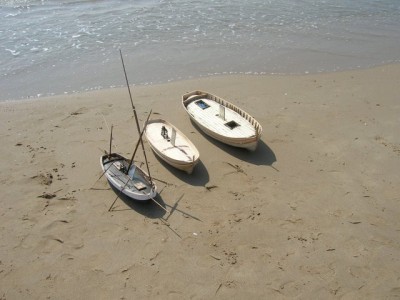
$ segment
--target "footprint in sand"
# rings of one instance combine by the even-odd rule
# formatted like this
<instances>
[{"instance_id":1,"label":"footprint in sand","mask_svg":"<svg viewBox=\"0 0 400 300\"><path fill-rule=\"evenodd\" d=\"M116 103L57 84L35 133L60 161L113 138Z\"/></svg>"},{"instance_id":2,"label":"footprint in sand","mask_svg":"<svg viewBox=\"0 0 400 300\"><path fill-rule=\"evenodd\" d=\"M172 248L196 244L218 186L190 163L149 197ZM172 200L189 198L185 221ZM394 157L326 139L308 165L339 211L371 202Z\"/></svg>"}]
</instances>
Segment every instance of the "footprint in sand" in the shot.
<instances>
[{"instance_id":1,"label":"footprint in sand","mask_svg":"<svg viewBox=\"0 0 400 300\"><path fill-rule=\"evenodd\" d=\"M375 140L379 143L386 147L387 147L392 150L395 154L400 155L400 145L398 144L391 143L387 141L382 137L378 135L379 136L375 136Z\"/></svg>"},{"instance_id":2,"label":"footprint in sand","mask_svg":"<svg viewBox=\"0 0 400 300\"><path fill-rule=\"evenodd\" d=\"M37 175L30 178L35 179L42 185L47 185L47 186L51 185L53 181L53 177L52 173L48 172L44 172L46 173L40 173Z\"/></svg>"},{"instance_id":3,"label":"footprint in sand","mask_svg":"<svg viewBox=\"0 0 400 300\"><path fill-rule=\"evenodd\" d=\"M86 113L88 110L86 107L83 107L79 108L79 109L75 111L70 113L71 116L74 116Z\"/></svg>"},{"instance_id":4,"label":"footprint in sand","mask_svg":"<svg viewBox=\"0 0 400 300\"><path fill-rule=\"evenodd\" d=\"M61 120L62 121L63 121L71 117L77 116L85 113L89 111L88 110L86 107L82 107L77 110L69 113L71 114L68 115L68 116Z\"/></svg>"}]
</instances>

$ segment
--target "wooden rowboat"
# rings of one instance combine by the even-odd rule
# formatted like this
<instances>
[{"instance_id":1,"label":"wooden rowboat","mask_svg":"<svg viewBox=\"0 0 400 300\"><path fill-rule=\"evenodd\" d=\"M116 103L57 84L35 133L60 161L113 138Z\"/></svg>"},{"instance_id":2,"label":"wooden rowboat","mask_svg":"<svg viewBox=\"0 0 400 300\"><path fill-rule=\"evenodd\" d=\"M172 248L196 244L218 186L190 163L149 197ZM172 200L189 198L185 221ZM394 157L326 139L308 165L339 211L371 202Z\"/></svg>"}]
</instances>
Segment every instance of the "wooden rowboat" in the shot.
<instances>
[{"instance_id":1,"label":"wooden rowboat","mask_svg":"<svg viewBox=\"0 0 400 300\"><path fill-rule=\"evenodd\" d=\"M154 153L167 163L176 168L191 174L199 159L199 152L192 142L178 129L170 123L161 119L155 119L147 121L146 126L145 135Z\"/></svg>"},{"instance_id":2,"label":"wooden rowboat","mask_svg":"<svg viewBox=\"0 0 400 300\"><path fill-rule=\"evenodd\" d=\"M254 151L261 136L262 132L262 127L256 119L241 109L227 101L219 97L206 92L198 91L194 91L183 95L182 100L183 107L187 112L194 123L198 125L206 134L219 141L232 146L248 149Z\"/></svg>"},{"instance_id":3,"label":"wooden rowboat","mask_svg":"<svg viewBox=\"0 0 400 300\"><path fill-rule=\"evenodd\" d=\"M101 156L100 163L104 173L110 184L116 189L131 199L143 201L153 199L157 194L155 185L144 171L134 164L130 164L128 159L116 153L112 153Z\"/></svg>"}]
</instances>

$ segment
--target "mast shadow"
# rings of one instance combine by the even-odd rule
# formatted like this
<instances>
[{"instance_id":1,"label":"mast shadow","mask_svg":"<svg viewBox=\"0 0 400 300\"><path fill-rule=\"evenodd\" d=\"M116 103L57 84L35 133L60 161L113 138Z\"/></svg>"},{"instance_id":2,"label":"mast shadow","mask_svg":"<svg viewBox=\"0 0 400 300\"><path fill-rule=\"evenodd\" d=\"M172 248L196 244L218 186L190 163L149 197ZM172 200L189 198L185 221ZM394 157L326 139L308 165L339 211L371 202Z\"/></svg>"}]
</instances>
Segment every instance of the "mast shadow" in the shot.
<instances>
[{"instance_id":1,"label":"mast shadow","mask_svg":"<svg viewBox=\"0 0 400 300\"><path fill-rule=\"evenodd\" d=\"M152 219L156 219L163 218L166 214L166 205L161 196L159 194L153 199L159 203L159 205L155 204L153 200L141 201L134 200L128 197L110 184L111 187L115 193L116 197L118 197L117 201L122 201L128 207L116 207L118 202L114 206L111 212L117 212L122 211L133 210L138 213L148 218ZM164 209L163 209L159 206L162 206Z\"/></svg>"},{"instance_id":2,"label":"mast shadow","mask_svg":"<svg viewBox=\"0 0 400 300\"><path fill-rule=\"evenodd\" d=\"M191 120L192 125L194 126L201 135L211 143L229 154L243 161L256 165L263 165L270 166L277 161L276 156L272 149L261 139L259 141L257 147L255 151L250 151L246 149L232 146L223 143L209 136L205 133L203 131L198 125Z\"/></svg>"}]
</instances>

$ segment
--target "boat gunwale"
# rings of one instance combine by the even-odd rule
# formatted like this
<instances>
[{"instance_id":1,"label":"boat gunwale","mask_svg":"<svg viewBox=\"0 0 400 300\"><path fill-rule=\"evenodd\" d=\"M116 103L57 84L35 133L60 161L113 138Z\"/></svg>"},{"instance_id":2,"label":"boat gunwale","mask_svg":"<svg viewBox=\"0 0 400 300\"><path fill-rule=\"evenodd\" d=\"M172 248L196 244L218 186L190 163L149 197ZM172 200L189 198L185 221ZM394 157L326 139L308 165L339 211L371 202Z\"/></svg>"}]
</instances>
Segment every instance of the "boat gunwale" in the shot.
<instances>
[{"instance_id":1,"label":"boat gunwale","mask_svg":"<svg viewBox=\"0 0 400 300\"><path fill-rule=\"evenodd\" d=\"M256 149L259 140L260 140L262 132L262 127L260 123L252 116L247 112L226 100L220 97L204 91L196 90L191 92L187 93L182 96L182 103L183 107L190 117L192 121L196 123L206 134L217 140L224 143L235 147L246 148L253 151ZM237 113L248 122L249 122L254 129L256 134L251 136L245 137L229 137L214 131L210 128L204 125L198 120L195 117L188 109L187 106L193 102L201 99L206 99L217 103Z\"/></svg>"},{"instance_id":2,"label":"boat gunwale","mask_svg":"<svg viewBox=\"0 0 400 300\"><path fill-rule=\"evenodd\" d=\"M204 91L196 90L191 92L187 93L182 96L182 104L187 113L199 124L199 122L193 118L192 114L188 111L187 106L194 101L201 99L206 99L211 100L228 108L237 113L246 120L254 127L256 131L255 140L259 140L262 134L262 127L260 123L252 116L248 113L230 102L220 97ZM236 138L226 137L227 139L232 140L244 140L253 139L252 137L240 138ZM223 137L225 135L219 135Z\"/></svg>"},{"instance_id":3,"label":"boat gunwale","mask_svg":"<svg viewBox=\"0 0 400 300\"><path fill-rule=\"evenodd\" d=\"M156 192L157 188L153 181L151 181L149 175L143 170L139 166L135 165L136 169L141 172L140 174L146 182L146 189L149 188L149 192L143 192L137 189L133 190L134 189L127 189L118 183L110 174L108 169L106 169L106 165L118 161L123 161L130 162L126 158L119 154L115 153L107 154L100 157L100 161L102 166L103 171L106 176L108 181L117 189L125 195L133 200L138 201L145 201L150 199L156 196ZM105 163L105 159L110 157L114 157L114 158L106 162ZM129 176L125 174L128 178L128 181L134 181ZM112 171L113 177L118 177ZM123 182L122 180L119 181Z\"/></svg>"},{"instance_id":4,"label":"boat gunwale","mask_svg":"<svg viewBox=\"0 0 400 300\"><path fill-rule=\"evenodd\" d=\"M164 157L167 163L178 165L183 167L187 167L193 165L193 167L198 163L200 156L200 154L197 148L185 134L175 126L169 122L163 119L159 118L160 119L153 119L148 121L147 124L145 134L146 138L149 143L149 144L153 151L157 153L161 156ZM184 161L177 159L172 158L172 157L167 155L156 147L147 136L147 126L151 123L157 123L157 122L161 123L166 124L170 126L176 130L176 132L180 134L192 149L194 153L195 151L194 159L190 161Z\"/></svg>"}]
</instances>

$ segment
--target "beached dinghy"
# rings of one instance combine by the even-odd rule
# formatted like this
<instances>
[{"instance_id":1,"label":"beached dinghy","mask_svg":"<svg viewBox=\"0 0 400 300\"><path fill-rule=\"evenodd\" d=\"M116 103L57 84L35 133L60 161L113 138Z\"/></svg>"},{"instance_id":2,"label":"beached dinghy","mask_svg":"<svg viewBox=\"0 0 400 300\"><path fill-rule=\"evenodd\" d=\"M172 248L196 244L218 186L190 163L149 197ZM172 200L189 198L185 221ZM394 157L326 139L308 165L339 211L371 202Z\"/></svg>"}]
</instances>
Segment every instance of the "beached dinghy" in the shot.
<instances>
[{"instance_id":1,"label":"beached dinghy","mask_svg":"<svg viewBox=\"0 0 400 300\"><path fill-rule=\"evenodd\" d=\"M149 175L134 163L134 158L138 149L139 143L141 145L145 127L141 132L131 159L129 160L121 155L116 153L112 153L113 127L111 126L110 146L108 153L100 157L100 164L103 171L102 177L104 174L111 185L121 193L134 200L153 200L157 193L156 190L156 186ZM148 121L152 112L150 111L146 121ZM110 211L116 201L114 201L109 210Z\"/></svg>"},{"instance_id":2,"label":"beached dinghy","mask_svg":"<svg viewBox=\"0 0 400 300\"><path fill-rule=\"evenodd\" d=\"M121 193L134 200L138 200L142 201L149 200L153 200L158 205L167 211L164 207L157 202L154 198L157 194L157 189L151 177L146 154L144 147L142 137L146 128L144 128L141 132L135 107L132 98L121 50L120 49L120 54L128 90L133 110L139 136L135 149L130 160L117 153L112 153L112 134L113 128L111 125L109 152L99 158L103 173L100 178L105 175L111 185ZM135 165L134 160L139 144L142 146L143 152L147 167L148 173L144 172L139 166ZM111 211L120 194L116 198L108 210ZM145 123L147 123L153 111L150 111Z\"/></svg>"},{"instance_id":3,"label":"beached dinghy","mask_svg":"<svg viewBox=\"0 0 400 300\"><path fill-rule=\"evenodd\" d=\"M154 153L167 163L176 168L184 171L191 175L193 169L199 160L199 152L192 142L178 129L173 125L167 121L160 119L155 119L147 122L146 126L145 135Z\"/></svg>"},{"instance_id":4,"label":"beached dinghy","mask_svg":"<svg viewBox=\"0 0 400 300\"><path fill-rule=\"evenodd\" d=\"M241 109L225 100L209 93L200 91L194 91L183 95L182 100L183 106L193 121L208 135L226 144L237 147L249 149L254 151L261 136L262 132L262 126L250 115Z\"/></svg>"},{"instance_id":5,"label":"beached dinghy","mask_svg":"<svg viewBox=\"0 0 400 300\"><path fill-rule=\"evenodd\" d=\"M133 200L148 200L154 198L156 195L156 187L149 177L144 171L134 164L130 164L128 159L116 153L112 153L101 156L100 160L101 166L105 175L109 182L113 187Z\"/></svg>"}]
</instances>

